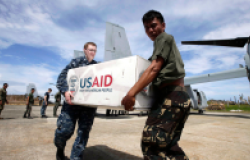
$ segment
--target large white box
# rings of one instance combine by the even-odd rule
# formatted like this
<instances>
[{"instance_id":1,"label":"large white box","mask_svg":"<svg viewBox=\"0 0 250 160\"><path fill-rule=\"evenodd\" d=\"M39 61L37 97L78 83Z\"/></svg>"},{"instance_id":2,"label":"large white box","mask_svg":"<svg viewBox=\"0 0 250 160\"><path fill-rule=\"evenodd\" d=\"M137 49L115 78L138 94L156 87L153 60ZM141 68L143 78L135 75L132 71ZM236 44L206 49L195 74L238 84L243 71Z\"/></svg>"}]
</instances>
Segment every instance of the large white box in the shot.
<instances>
[{"instance_id":1,"label":"large white box","mask_svg":"<svg viewBox=\"0 0 250 160\"><path fill-rule=\"evenodd\" d=\"M73 93L74 97L72 100L73 104L95 107L120 110L124 110L124 106L121 105L121 100L127 93L133 85L137 82L139 78L142 74L147 68L151 62L142 58L138 56L132 56L126 58L114 60L109 61L98 64L90 65L89 66L72 69L69 70L67 76L67 81L69 86L69 90ZM150 108L153 101L153 91L150 83L145 89L136 95L135 110L147 110Z\"/></svg>"}]
</instances>

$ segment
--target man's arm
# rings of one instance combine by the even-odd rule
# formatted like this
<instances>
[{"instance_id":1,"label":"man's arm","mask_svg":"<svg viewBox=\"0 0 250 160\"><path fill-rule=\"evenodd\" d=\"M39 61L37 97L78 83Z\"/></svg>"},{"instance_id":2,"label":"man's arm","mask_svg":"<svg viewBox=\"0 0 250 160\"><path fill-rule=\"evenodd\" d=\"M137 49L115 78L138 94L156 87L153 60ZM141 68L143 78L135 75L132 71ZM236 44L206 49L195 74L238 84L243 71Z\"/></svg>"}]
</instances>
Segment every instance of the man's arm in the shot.
<instances>
[{"instance_id":1,"label":"man's arm","mask_svg":"<svg viewBox=\"0 0 250 160\"><path fill-rule=\"evenodd\" d=\"M47 105L47 99L46 101L47 97L48 96L44 96L45 105Z\"/></svg>"},{"instance_id":2,"label":"man's arm","mask_svg":"<svg viewBox=\"0 0 250 160\"><path fill-rule=\"evenodd\" d=\"M62 71L58 77L56 86L62 94L63 95L64 95L66 100L68 104L72 105L71 101L71 97L73 97L73 94L68 90L67 77L68 70L70 69L79 67L79 65L80 59L72 59L72 60Z\"/></svg>"},{"instance_id":3,"label":"man's arm","mask_svg":"<svg viewBox=\"0 0 250 160\"><path fill-rule=\"evenodd\" d=\"M8 105L9 103L7 99L7 90L6 93L5 100Z\"/></svg>"},{"instance_id":4,"label":"man's arm","mask_svg":"<svg viewBox=\"0 0 250 160\"><path fill-rule=\"evenodd\" d=\"M27 104L26 105L30 104L29 103L30 94L27 99Z\"/></svg>"},{"instance_id":5,"label":"man's arm","mask_svg":"<svg viewBox=\"0 0 250 160\"><path fill-rule=\"evenodd\" d=\"M72 68L72 65L71 65L73 61L73 59L62 71L59 75L57 81L56 86L62 93L64 96L64 93L68 91L67 76L68 70Z\"/></svg>"},{"instance_id":6,"label":"man's arm","mask_svg":"<svg viewBox=\"0 0 250 160\"><path fill-rule=\"evenodd\" d=\"M2 89L0 89L0 106L2 103Z\"/></svg>"},{"instance_id":7,"label":"man's arm","mask_svg":"<svg viewBox=\"0 0 250 160\"><path fill-rule=\"evenodd\" d=\"M58 91L54 96L54 97L57 102L58 95Z\"/></svg>"},{"instance_id":8,"label":"man's arm","mask_svg":"<svg viewBox=\"0 0 250 160\"><path fill-rule=\"evenodd\" d=\"M127 94L123 99L121 103L121 104L125 106L125 110L133 110L133 107L135 103L135 96L144 88L151 82L153 81L153 80L157 75L161 69L162 65L164 64L164 60L162 57L158 56L157 59L153 60L151 64L145 71L140 78L130 90Z\"/></svg>"}]
</instances>

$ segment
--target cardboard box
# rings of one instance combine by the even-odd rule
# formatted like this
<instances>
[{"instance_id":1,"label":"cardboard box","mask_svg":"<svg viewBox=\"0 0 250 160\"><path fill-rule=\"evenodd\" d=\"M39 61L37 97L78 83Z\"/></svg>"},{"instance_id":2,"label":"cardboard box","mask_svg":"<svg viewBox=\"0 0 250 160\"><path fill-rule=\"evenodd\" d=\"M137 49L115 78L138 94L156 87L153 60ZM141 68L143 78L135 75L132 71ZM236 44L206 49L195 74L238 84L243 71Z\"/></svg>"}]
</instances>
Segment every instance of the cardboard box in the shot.
<instances>
[{"instance_id":1,"label":"cardboard box","mask_svg":"<svg viewBox=\"0 0 250 160\"><path fill-rule=\"evenodd\" d=\"M139 78L149 65L151 64L150 61L144 59L138 56L133 56L125 58L114 60L78 68L68 70L67 78L69 87L69 90L73 93L74 97L72 101L74 104L87 106L104 108L109 109L124 110L124 106L121 105L121 100L127 93L133 85L137 82ZM153 101L153 93L152 88L150 83L145 89L136 95L135 110L147 110L150 108Z\"/></svg>"}]
</instances>

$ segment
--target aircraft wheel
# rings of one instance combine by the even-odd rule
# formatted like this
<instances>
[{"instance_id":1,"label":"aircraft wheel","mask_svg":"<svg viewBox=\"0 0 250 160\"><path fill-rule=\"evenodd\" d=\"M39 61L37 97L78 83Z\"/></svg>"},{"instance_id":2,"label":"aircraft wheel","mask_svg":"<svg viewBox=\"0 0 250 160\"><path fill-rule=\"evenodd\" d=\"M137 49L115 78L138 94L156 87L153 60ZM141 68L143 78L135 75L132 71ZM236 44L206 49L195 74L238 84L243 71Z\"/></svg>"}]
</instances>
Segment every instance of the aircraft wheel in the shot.
<instances>
[{"instance_id":1,"label":"aircraft wheel","mask_svg":"<svg viewBox=\"0 0 250 160\"><path fill-rule=\"evenodd\" d=\"M106 109L106 116L110 116L111 109L110 111L110 109Z\"/></svg>"},{"instance_id":2,"label":"aircraft wheel","mask_svg":"<svg viewBox=\"0 0 250 160\"><path fill-rule=\"evenodd\" d=\"M198 112L199 114L203 114L203 110L199 110Z\"/></svg>"}]
</instances>

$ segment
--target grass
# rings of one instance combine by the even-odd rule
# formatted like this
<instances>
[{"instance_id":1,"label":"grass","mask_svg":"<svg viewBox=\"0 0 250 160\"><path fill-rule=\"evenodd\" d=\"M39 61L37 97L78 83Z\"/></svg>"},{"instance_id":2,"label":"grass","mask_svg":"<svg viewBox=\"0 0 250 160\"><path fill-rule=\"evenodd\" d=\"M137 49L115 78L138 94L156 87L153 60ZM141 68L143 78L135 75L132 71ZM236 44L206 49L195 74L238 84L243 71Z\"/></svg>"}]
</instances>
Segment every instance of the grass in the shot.
<instances>
[{"instance_id":1,"label":"grass","mask_svg":"<svg viewBox=\"0 0 250 160\"><path fill-rule=\"evenodd\" d=\"M250 105L239 105L241 106L237 105L228 105L230 106L225 105L225 110L206 110L209 111L224 112L230 112L230 110L242 110L242 112L245 112L250 113ZM235 113L237 113L236 111Z\"/></svg>"},{"instance_id":2,"label":"grass","mask_svg":"<svg viewBox=\"0 0 250 160\"><path fill-rule=\"evenodd\" d=\"M226 111L234 110L238 110L239 108L239 110L250 111L250 106L248 105L228 105L230 106L225 105Z\"/></svg>"}]
</instances>

